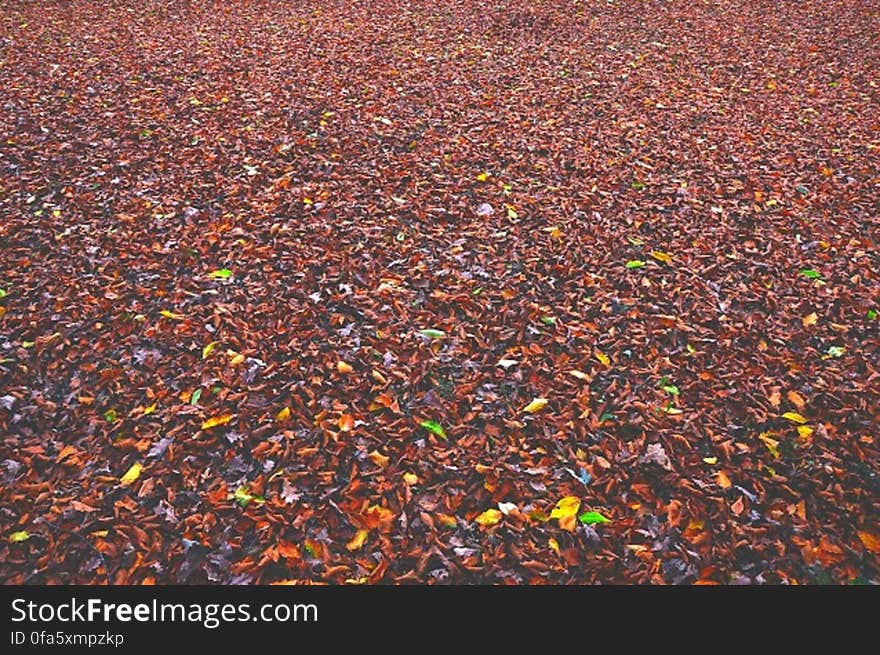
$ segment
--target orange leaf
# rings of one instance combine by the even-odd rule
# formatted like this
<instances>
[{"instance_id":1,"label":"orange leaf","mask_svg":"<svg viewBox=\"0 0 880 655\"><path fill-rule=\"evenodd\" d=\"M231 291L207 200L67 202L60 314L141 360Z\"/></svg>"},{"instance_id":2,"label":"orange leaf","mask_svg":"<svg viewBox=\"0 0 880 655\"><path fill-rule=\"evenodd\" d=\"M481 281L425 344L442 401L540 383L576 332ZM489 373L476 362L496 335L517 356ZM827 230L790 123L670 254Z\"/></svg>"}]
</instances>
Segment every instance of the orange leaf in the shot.
<instances>
[{"instance_id":1,"label":"orange leaf","mask_svg":"<svg viewBox=\"0 0 880 655\"><path fill-rule=\"evenodd\" d=\"M347 414L342 414L339 418L337 424L339 429L343 432L347 432L351 430L354 426L354 416Z\"/></svg>"},{"instance_id":2,"label":"orange leaf","mask_svg":"<svg viewBox=\"0 0 880 655\"><path fill-rule=\"evenodd\" d=\"M354 368L347 363L343 361L338 361L336 365L337 371L341 374L348 374L353 372Z\"/></svg>"},{"instance_id":3,"label":"orange leaf","mask_svg":"<svg viewBox=\"0 0 880 655\"><path fill-rule=\"evenodd\" d=\"M719 471L717 474L716 479L718 483L723 489L727 489L731 487L732 483L727 475L724 471Z\"/></svg>"},{"instance_id":4,"label":"orange leaf","mask_svg":"<svg viewBox=\"0 0 880 655\"><path fill-rule=\"evenodd\" d=\"M364 529L359 529L355 534L351 540L346 544L346 548L350 551L355 551L360 549L364 544L369 534L368 530Z\"/></svg>"},{"instance_id":5,"label":"orange leaf","mask_svg":"<svg viewBox=\"0 0 880 655\"><path fill-rule=\"evenodd\" d=\"M866 549L875 554L880 554L880 538L866 531L857 531L857 534L860 540Z\"/></svg>"}]
</instances>

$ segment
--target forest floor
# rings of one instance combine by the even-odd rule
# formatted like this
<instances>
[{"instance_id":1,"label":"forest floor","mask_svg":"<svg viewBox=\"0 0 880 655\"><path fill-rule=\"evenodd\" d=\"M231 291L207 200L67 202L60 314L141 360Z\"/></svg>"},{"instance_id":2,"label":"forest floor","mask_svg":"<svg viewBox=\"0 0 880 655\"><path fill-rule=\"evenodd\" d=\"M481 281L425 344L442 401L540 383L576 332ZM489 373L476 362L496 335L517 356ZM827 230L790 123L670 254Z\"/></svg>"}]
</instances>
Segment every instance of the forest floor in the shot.
<instances>
[{"instance_id":1,"label":"forest floor","mask_svg":"<svg viewBox=\"0 0 880 655\"><path fill-rule=\"evenodd\" d=\"M880 9L870 2L769 0L528 0L136 2L2 2L0 22L0 581L7 583L379 583L880 583L878 240L880 201Z\"/></svg>"}]
</instances>

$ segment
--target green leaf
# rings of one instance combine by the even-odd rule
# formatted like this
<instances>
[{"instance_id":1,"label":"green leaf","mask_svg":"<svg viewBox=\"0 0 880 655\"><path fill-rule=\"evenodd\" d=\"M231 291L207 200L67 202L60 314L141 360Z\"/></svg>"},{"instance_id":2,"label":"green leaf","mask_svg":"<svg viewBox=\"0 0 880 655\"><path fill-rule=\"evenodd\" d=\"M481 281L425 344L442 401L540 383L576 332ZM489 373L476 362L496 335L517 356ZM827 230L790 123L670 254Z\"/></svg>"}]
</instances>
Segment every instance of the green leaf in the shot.
<instances>
[{"instance_id":1,"label":"green leaf","mask_svg":"<svg viewBox=\"0 0 880 655\"><path fill-rule=\"evenodd\" d=\"M831 346L826 351L827 355L837 358L842 357L845 353L845 347L837 346Z\"/></svg>"},{"instance_id":2,"label":"green leaf","mask_svg":"<svg viewBox=\"0 0 880 655\"><path fill-rule=\"evenodd\" d=\"M874 320L878 317L878 313L877 311L873 309L869 309L867 312L867 318L870 320Z\"/></svg>"},{"instance_id":3,"label":"green leaf","mask_svg":"<svg viewBox=\"0 0 880 655\"><path fill-rule=\"evenodd\" d=\"M28 540L32 536L26 531L17 531L12 533L9 537L9 541L13 543L20 543Z\"/></svg>"},{"instance_id":4,"label":"green leaf","mask_svg":"<svg viewBox=\"0 0 880 655\"><path fill-rule=\"evenodd\" d=\"M255 496L250 493L246 487L242 486L235 491L234 498L239 505L244 508L250 503L253 502L260 504L265 503L265 499L259 496Z\"/></svg>"},{"instance_id":5,"label":"green leaf","mask_svg":"<svg viewBox=\"0 0 880 655\"><path fill-rule=\"evenodd\" d=\"M435 329L424 329L419 331L420 333L431 338L441 338L445 336L445 332L441 330Z\"/></svg>"},{"instance_id":6,"label":"green leaf","mask_svg":"<svg viewBox=\"0 0 880 655\"><path fill-rule=\"evenodd\" d=\"M115 409L109 409L104 413L104 417L106 421L112 423L116 421L118 417Z\"/></svg>"},{"instance_id":7,"label":"green leaf","mask_svg":"<svg viewBox=\"0 0 880 655\"><path fill-rule=\"evenodd\" d=\"M230 278L233 274L231 270L227 268L223 268L221 269L215 270L210 273L209 276L216 279L226 279Z\"/></svg>"},{"instance_id":8,"label":"green leaf","mask_svg":"<svg viewBox=\"0 0 880 655\"><path fill-rule=\"evenodd\" d=\"M799 269L799 274L809 279L817 279L821 277L821 273L820 273L814 269Z\"/></svg>"},{"instance_id":9,"label":"green leaf","mask_svg":"<svg viewBox=\"0 0 880 655\"><path fill-rule=\"evenodd\" d=\"M476 296L477 295L481 294L483 291L483 287L479 286L481 287L476 287L472 292L472 294Z\"/></svg>"},{"instance_id":10,"label":"green leaf","mask_svg":"<svg viewBox=\"0 0 880 655\"><path fill-rule=\"evenodd\" d=\"M589 525L608 523L612 521L599 512L595 511L589 511L583 513L578 517L581 523Z\"/></svg>"},{"instance_id":11,"label":"green leaf","mask_svg":"<svg viewBox=\"0 0 880 655\"><path fill-rule=\"evenodd\" d=\"M197 405L202 394L202 388L198 388L192 392L190 399L190 405Z\"/></svg>"},{"instance_id":12,"label":"green leaf","mask_svg":"<svg viewBox=\"0 0 880 655\"><path fill-rule=\"evenodd\" d=\"M431 420L421 421L419 425L433 434L445 440L449 439L448 438L444 429L441 424L435 421Z\"/></svg>"},{"instance_id":13,"label":"green leaf","mask_svg":"<svg viewBox=\"0 0 880 655\"><path fill-rule=\"evenodd\" d=\"M661 387L662 389L671 395L676 396L680 395L680 391L676 385L672 384L663 384Z\"/></svg>"},{"instance_id":14,"label":"green leaf","mask_svg":"<svg viewBox=\"0 0 880 655\"><path fill-rule=\"evenodd\" d=\"M626 264L626 269L631 269L640 268L645 266L645 262L641 260L629 260Z\"/></svg>"},{"instance_id":15,"label":"green leaf","mask_svg":"<svg viewBox=\"0 0 880 655\"><path fill-rule=\"evenodd\" d=\"M631 187L635 190L642 190L645 188L645 184L639 180L635 180L637 181L632 182Z\"/></svg>"},{"instance_id":16,"label":"green leaf","mask_svg":"<svg viewBox=\"0 0 880 655\"><path fill-rule=\"evenodd\" d=\"M0 288L0 299L5 298L7 295L6 289Z\"/></svg>"},{"instance_id":17,"label":"green leaf","mask_svg":"<svg viewBox=\"0 0 880 655\"><path fill-rule=\"evenodd\" d=\"M544 316L539 320L546 325L555 325L557 320L555 316Z\"/></svg>"}]
</instances>

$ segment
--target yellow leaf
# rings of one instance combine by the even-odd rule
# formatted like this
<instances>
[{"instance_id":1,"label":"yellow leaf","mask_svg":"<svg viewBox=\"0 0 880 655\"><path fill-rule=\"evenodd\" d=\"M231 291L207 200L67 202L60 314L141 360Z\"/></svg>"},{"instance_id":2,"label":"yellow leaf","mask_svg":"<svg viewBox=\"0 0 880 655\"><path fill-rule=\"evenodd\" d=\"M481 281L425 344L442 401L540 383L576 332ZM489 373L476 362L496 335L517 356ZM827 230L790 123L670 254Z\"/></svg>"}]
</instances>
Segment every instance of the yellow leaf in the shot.
<instances>
[{"instance_id":1,"label":"yellow leaf","mask_svg":"<svg viewBox=\"0 0 880 655\"><path fill-rule=\"evenodd\" d=\"M655 259L664 263L671 265L673 260L672 255L661 251L652 250L649 254Z\"/></svg>"},{"instance_id":2,"label":"yellow leaf","mask_svg":"<svg viewBox=\"0 0 880 655\"><path fill-rule=\"evenodd\" d=\"M518 214L514 207L513 206L508 204L506 207L507 211L507 215L510 220L514 220L518 218Z\"/></svg>"},{"instance_id":3,"label":"yellow leaf","mask_svg":"<svg viewBox=\"0 0 880 655\"><path fill-rule=\"evenodd\" d=\"M120 482L125 485L129 485L136 481L139 477L143 469L143 465L139 463L134 463L129 469L120 479Z\"/></svg>"},{"instance_id":4,"label":"yellow leaf","mask_svg":"<svg viewBox=\"0 0 880 655\"><path fill-rule=\"evenodd\" d=\"M609 357L600 351L596 351L595 356L597 360L601 363L606 366L610 365L611 361Z\"/></svg>"},{"instance_id":5,"label":"yellow leaf","mask_svg":"<svg viewBox=\"0 0 880 655\"><path fill-rule=\"evenodd\" d=\"M761 433L759 437L773 456L774 458L778 458L780 454L778 449L779 441L771 438L765 433Z\"/></svg>"},{"instance_id":6,"label":"yellow leaf","mask_svg":"<svg viewBox=\"0 0 880 655\"><path fill-rule=\"evenodd\" d=\"M343 361L338 361L336 365L337 371L341 374L348 374L353 372L354 368L347 363Z\"/></svg>"},{"instance_id":7,"label":"yellow leaf","mask_svg":"<svg viewBox=\"0 0 880 655\"><path fill-rule=\"evenodd\" d=\"M483 173L478 174L476 178L479 182L485 182L488 180L489 174L485 172L481 172Z\"/></svg>"},{"instance_id":8,"label":"yellow leaf","mask_svg":"<svg viewBox=\"0 0 880 655\"><path fill-rule=\"evenodd\" d=\"M156 409L158 404L154 403L144 409L143 414L144 416L152 414Z\"/></svg>"},{"instance_id":9,"label":"yellow leaf","mask_svg":"<svg viewBox=\"0 0 880 655\"><path fill-rule=\"evenodd\" d=\"M371 461L375 464L381 468L387 467L389 461L389 457L384 455L377 450L373 450L375 451L370 452L368 456Z\"/></svg>"},{"instance_id":10,"label":"yellow leaf","mask_svg":"<svg viewBox=\"0 0 880 655\"><path fill-rule=\"evenodd\" d=\"M202 423L201 428L203 430L211 429L211 428L227 424L234 418L233 414L225 414L217 416L208 419Z\"/></svg>"},{"instance_id":11,"label":"yellow leaf","mask_svg":"<svg viewBox=\"0 0 880 655\"><path fill-rule=\"evenodd\" d=\"M809 439L814 431L810 426L806 425L798 425L797 429L799 436L803 439Z\"/></svg>"},{"instance_id":12,"label":"yellow leaf","mask_svg":"<svg viewBox=\"0 0 880 655\"><path fill-rule=\"evenodd\" d=\"M713 456L714 457L707 457L703 458L703 462L707 463L705 464L713 465L717 464L718 458Z\"/></svg>"},{"instance_id":13,"label":"yellow leaf","mask_svg":"<svg viewBox=\"0 0 880 655\"><path fill-rule=\"evenodd\" d=\"M787 412L783 414L782 413L782 417L787 419L792 422L800 424L804 424L807 423L807 419L800 414L795 412Z\"/></svg>"},{"instance_id":14,"label":"yellow leaf","mask_svg":"<svg viewBox=\"0 0 880 655\"><path fill-rule=\"evenodd\" d=\"M202 353L202 360L207 359L218 344L220 342L214 341L204 346Z\"/></svg>"},{"instance_id":15,"label":"yellow leaf","mask_svg":"<svg viewBox=\"0 0 880 655\"><path fill-rule=\"evenodd\" d=\"M364 544L369 534L368 530L364 529L359 529L351 540L346 544L346 548L350 551L355 551L360 549Z\"/></svg>"},{"instance_id":16,"label":"yellow leaf","mask_svg":"<svg viewBox=\"0 0 880 655\"><path fill-rule=\"evenodd\" d=\"M403 479L407 485L415 485L419 483L419 479L417 475L411 472L403 473Z\"/></svg>"},{"instance_id":17,"label":"yellow leaf","mask_svg":"<svg viewBox=\"0 0 880 655\"><path fill-rule=\"evenodd\" d=\"M240 364L245 360L245 356L242 354L236 354L230 359L229 364L230 366L234 367Z\"/></svg>"},{"instance_id":18,"label":"yellow leaf","mask_svg":"<svg viewBox=\"0 0 880 655\"><path fill-rule=\"evenodd\" d=\"M491 526L497 524L501 519L503 515L502 512L493 508L485 511L475 518L475 522L483 526Z\"/></svg>"},{"instance_id":19,"label":"yellow leaf","mask_svg":"<svg viewBox=\"0 0 880 655\"><path fill-rule=\"evenodd\" d=\"M549 547L558 554L559 554L560 550L560 548L557 540L553 537L549 538L548 543Z\"/></svg>"},{"instance_id":20,"label":"yellow leaf","mask_svg":"<svg viewBox=\"0 0 880 655\"><path fill-rule=\"evenodd\" d=\"M9 540L14 543L20 543L28 540L32 536L26 531L16 531L9 536Z\"/></svg>"},{"instance_id":21,"label":"yellow leaf","mask_svg":"<svg viewBox=\"0 0 880 655\"><path fill-rule=\"evenodd\" d=\"M558 519L576 515L580 507L581 502L579 498L575 496L566 496L559 500L550 514L550 518L554 518Z\"/></svg>"},{"instance_id":22,"label":"yellow leaf","mask_svg":"<svg viewBox=\"0 0 880 655\"><path fill-rule=\"evenodd\" d=\"M802 318L802 326L807 327L817 324L818 320L818 315L814 312L806 315Z\"/></svg>"},{"instance_id":23,"label":"yellow leaf","mask_svg":"<svg viewBox=\"0 0 880 655\"><path fill-rule=\"evenodd\" d=\"M566 496L559 500L550 514L549 518L558 520L560 528L571 531L575 529L575 520L582 501L576 496Z\"/></svg>"},{"instance_id":24,"label":"yellow leaf","mask_svg":"<svg viewBox=\"0 0 880 655\"><path fill-rule=\"evenodd\" d=\"M529 413L535 413L540 411L548 404L548 400L545 398L536 398L523 408L523 411Z\"/></svg>"},{"instance_id":25,"label":"yellow leaf","mask_svg":"<svg viewBox=\"0 0 880 655\"><path fill-rule=\"evenodd\" d=\"M289 419L291 415L291 411L289 407L285 407L277 413L275 417L277 421L281 422L285 421Z\"/></svg>"},{"instance_id":26,"label":"yellow leaf","mask_svg":"<svg viewBox=\"0 0 880 655\"><path fill-rule=\"evenodd\" d=\"M184 316L180 314L175 313L168 310L160 310L160 314L164 317L171 319L179 320L184 318Z\"/></svg>"}]
</instances>

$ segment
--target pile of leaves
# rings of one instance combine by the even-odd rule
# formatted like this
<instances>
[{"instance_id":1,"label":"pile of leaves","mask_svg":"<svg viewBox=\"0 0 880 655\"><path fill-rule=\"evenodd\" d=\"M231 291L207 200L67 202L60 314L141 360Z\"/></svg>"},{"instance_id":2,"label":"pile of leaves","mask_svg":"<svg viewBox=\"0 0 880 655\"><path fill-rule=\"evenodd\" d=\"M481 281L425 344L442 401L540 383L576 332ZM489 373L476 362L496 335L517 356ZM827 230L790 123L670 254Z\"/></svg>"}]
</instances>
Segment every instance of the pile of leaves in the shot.
<instances>
[{"instance_id":1,"label":"pile of leaves","mask_svg":"<svg viewBox=\"0 0 880 655\"><path fill-rule=\"evenodd\" d=\"M872 3L778 0L415 0L203 1L3 1L0 14L0 576L4 583L743 583L880 582L878 266L880 13Z\"/></svg>"}]
</instances>

